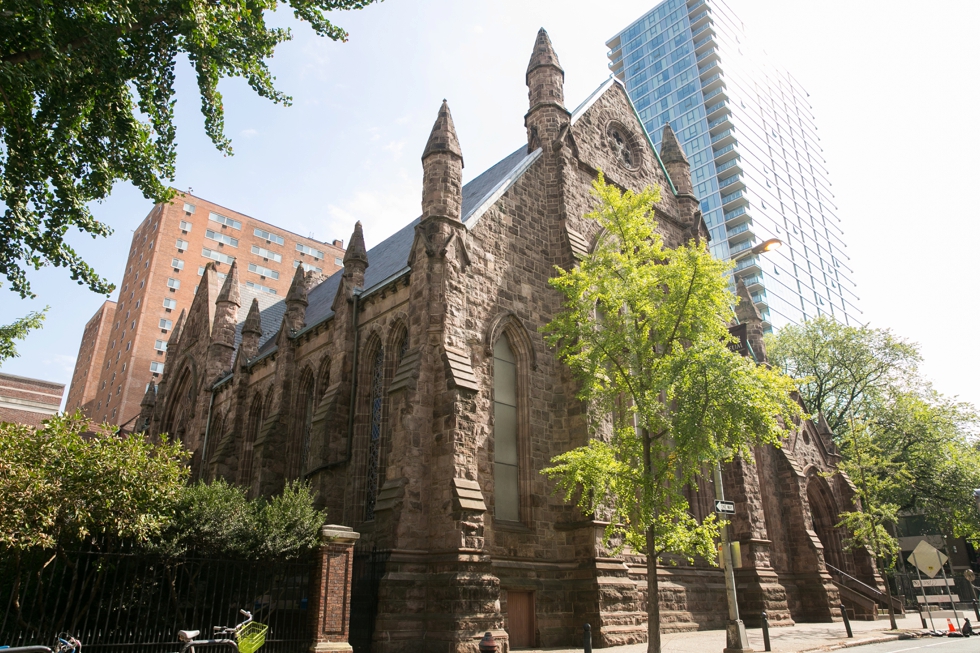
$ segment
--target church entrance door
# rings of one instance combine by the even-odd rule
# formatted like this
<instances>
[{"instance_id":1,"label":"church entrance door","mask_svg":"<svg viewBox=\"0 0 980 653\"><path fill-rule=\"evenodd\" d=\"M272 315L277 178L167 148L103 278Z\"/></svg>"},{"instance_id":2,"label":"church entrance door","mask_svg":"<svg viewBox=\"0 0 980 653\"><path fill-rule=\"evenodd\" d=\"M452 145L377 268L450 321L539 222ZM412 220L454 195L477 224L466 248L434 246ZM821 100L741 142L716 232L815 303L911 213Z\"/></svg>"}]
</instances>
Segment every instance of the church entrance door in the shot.
<instances>
[{"instance_id":1,"label":"church entrance door","mask_svg":"<svg viewBox=\"0 0 980 653\"><path fill-rule=\"evenodd\" d=\"M511 649L534 647L535 632L534 613L534 592L508 591L507 598L508 631Z\"/></svg>"}]
</instances>

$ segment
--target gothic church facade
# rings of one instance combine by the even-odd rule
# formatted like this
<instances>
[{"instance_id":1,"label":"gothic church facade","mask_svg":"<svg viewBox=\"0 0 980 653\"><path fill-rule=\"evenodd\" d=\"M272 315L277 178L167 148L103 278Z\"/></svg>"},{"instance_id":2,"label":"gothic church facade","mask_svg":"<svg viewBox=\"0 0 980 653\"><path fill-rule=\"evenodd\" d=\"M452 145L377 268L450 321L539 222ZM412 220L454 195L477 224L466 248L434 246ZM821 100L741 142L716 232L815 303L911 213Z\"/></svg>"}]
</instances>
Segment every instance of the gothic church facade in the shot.
<instances>
[{"instance_id":1,"label":"gothic church facade","mask_svg":"<svg viewBox=\"0 0 980 653\"><path fill-rule=\"evenodd\" d=\"M584 623L590 623L596 647L646 640L646 567L641 555L612 556L602 545L603 523L585 517L558 497L540 471L553 456L588 442L587 407L576 398L576 384L544 342L540 330L560 309L560 296L547 285L555 266L571 267L599 237L595 223L582 218L593 206L589 188L601 168L608 181L628 190L657 184L663 191L656 218L668 246L707 236L684 153L668 125L659 154L652 146L621 83L611 78L572 112L564 105L562 69L544 29L538 34L526 76L530 103L526 117L527 143L463 186L463 157L447 104L443 103L423 154L422 215L368 252L358 222L340 272L324 280L297 268L289 294L277 303L250 297L233 266L222 284L209 266L192 304L170 340L165 374L143 399L142 421L150 432L177 435L193 453L194 475L240 482L254 495L273 494L294 478L311 481L331 520L360 531L360 560L375 572L355 581L355 621L368 614L368 625L351 629L356 650L384 652L475 652L482 633L492 631L502 649L578 645ZM837 512L850 508L854 490L843 476L825 477L839 459L827 429L807 421L778 448L759 448L753 461L735 461L724 470L725 494L738 506L733 525L744 559L737 574L742 616L751 625L765 609L775 625L837 618L840 598L827 564L875 584L875 572L869 556L845 552L835 528ZM708 565L680 566L660 569L663 630L724 627L725 599L722 572ZM761 319L741 285L740 334L764 360ZM707 479L689 497L698 518L713 511L711 482Z\"/></svg>"}]
</instances>

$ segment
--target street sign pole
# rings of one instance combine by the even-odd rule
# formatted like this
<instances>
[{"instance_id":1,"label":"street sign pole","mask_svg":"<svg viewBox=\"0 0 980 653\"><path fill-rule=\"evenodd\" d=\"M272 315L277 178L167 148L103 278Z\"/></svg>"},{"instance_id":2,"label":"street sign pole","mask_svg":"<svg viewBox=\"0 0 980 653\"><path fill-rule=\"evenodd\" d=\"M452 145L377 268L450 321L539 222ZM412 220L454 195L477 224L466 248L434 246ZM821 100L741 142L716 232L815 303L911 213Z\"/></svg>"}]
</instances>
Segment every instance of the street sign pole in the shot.
<instances>
[{"instance_id":1,"label":"street sign pole","mask_svg":"<svg viewBox=\"0 0 980 653\"><path fill-rule=\"evenodd\" d=\"M923 583L922 584L921 572L917 562L914 550L912 554L913 561L913 565L916 569L921 591L922 591L923 599L932 629L935 630L934 622L931 613L931 608L928 601Z\"/></svg>"},{"instance_id":2,"label":"street sign pole","mask_svg":"<svg viewBox=\"0 0 980 653\"><path fill-rule=\"evenodd\" d=\"M957 627L960 628L961 624L955 604L948 584L948 580L945 573L944 565L939 556L939 552L937 548L937 558L940 562L940 569L942 573L944 584L946 586L947 594L949 597Z\"/></svg>"},{"instance_id":3,"label":"street sign pole","mask_svg":"<svg viewBox=\"0 0 980 653\"><path fill-rule=\"evenodd\" d=\"M726 516L722 521L721 529L722 549L729 618L726 629L726 646L725 653L748 653L752 650L748 645L747 634L743 621L739 618L734 573L734 568L729 529L729 521ZM720 462L716 462L713 473L716 503L725 501Z\"/></svg>"}]
</instances>

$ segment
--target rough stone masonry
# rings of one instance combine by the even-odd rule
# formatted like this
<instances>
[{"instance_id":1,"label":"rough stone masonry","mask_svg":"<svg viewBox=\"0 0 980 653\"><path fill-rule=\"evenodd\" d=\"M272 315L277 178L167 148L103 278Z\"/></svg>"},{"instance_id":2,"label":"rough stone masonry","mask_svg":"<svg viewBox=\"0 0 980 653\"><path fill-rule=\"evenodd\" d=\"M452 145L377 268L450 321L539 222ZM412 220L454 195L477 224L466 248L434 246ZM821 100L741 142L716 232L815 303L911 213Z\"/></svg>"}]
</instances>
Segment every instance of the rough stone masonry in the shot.
<instances>
[{"instance_id":1,"label":"rough stone masonry","mask_svg":"<svg viewBox=\"0 0 980 653\"><path fill-rule=\"evenodd\" d=\"M367 252L360 222L355 226L341 273L316 281L298 267L287 297L263 310L241 290L234 265L222 285L209 267L185 318L170 341L165 374L143 399L141 419L151 432L176 434L193 452L194 475L240 482L254 495L274 494L292 479L309 479L332 521L361 533L354 558L351 637L355 650L383 652L476 652L483 633L490 630L502 649L578 645L586 621L598 648L646 639L646 568L642 555L613 556L601 545L604 525L563 502L539 471L557 454L588 442L588 408L576 399L576 383L543 341L540 329L558 313L561 298L546 284L556 265L569 268L597 242L597 225L582 218L591 208L590 186L601 168L609 182L628 190L657 184L664 193L655 218L668 246L708 236L692 187L689 162L668 125L660 154L651 144L621 83L610 78L572 112L564 105L564 73L545 30L538 32L525 79L529 92L526 144L463 185L463 155L448 105L443 101L423 156L422 216ZM825 425L807 421L778 448L760 448L752 461L735 461L724 470L725 494L737 504L733 527L743 558L737 581L743 618L751 626L765 609L774 625L838 619L840 596L827 564L876 586L880 582L868 554L844 552L835 526L838 512L852 506L854 489L844 475L824 476L840 460ZM726 613L722 571L707 564L659 568L664 631L722 627ZM765 363L760 316L741 285L738 333ZM689 492L692 509L700 519L713 510L711 481L707 478Z\"/></svg>"}]
</instances>

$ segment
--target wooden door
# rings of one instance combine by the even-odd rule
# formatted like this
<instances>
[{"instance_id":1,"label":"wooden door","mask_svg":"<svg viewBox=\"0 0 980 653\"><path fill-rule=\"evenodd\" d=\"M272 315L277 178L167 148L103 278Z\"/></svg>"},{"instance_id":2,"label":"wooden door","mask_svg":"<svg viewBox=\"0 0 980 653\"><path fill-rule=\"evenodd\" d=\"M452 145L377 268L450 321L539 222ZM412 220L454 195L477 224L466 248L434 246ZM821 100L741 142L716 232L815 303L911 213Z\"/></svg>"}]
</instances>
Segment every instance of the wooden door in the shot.
<instances>
[{"instance_id":1,"label":"wooden door","mask_svg":"<svg viewBox=\"0 0 980 653\"><path fill-rule=\"evenodd\" d=\"M533 592L523 591L508 591L507 598L508 631L511 649L533 647L535 642L534 597Z\"/></svg>"}]
</instances>

